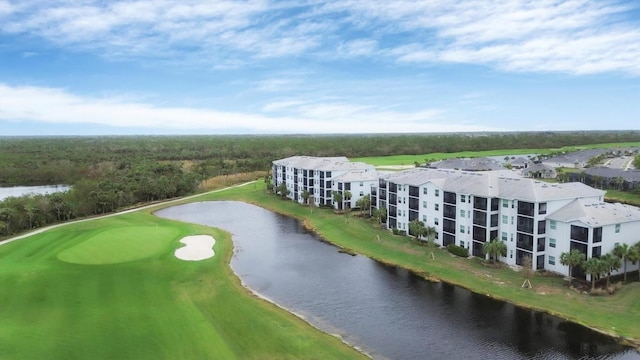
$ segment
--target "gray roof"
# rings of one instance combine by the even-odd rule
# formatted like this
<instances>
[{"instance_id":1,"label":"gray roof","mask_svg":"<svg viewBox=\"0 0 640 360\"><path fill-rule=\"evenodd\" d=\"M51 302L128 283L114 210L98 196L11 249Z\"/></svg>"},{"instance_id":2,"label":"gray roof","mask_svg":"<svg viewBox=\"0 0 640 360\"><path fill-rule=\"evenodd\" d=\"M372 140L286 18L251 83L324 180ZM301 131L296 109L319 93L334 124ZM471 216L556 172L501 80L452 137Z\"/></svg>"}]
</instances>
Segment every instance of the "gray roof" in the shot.
<instances>
[{"instance_id":1,"label":"gray roof","mask_svg":"<svg viewBox=\"0 0 640 360\"><path fill-rule=\"evenodd\" d=\"M512 165L521 166L525 166L523 165L531 163L531 161L522 157L519 157L512 161L508 161L507 163L509 163Z\"/></svg>"},{"instance_id":2,"label":"gray roof","mask_svg":"<svg viewBox=\"0 0 640 360\"><path fill-rule=\"evenodd\" d=\"M531 172L536 172L538 171L555 173L556 172L555 168L552 167L541 163L536 163L538 164L533 164L531 165L527 168L522 171L526 173Z\"/></svg>"},{"instance_id":3,"label":"gray roof","mask_svg":"<svg viewBox=\"0 0 640 360\"><path fill-rule=\"evenodd\" d=\"M432 163L428 166L432 168L447 169L455 169L471 171L483 171L504 169L504 167L497 161L493 159L483 157L481 158L474 158L452 159L448 159Z\"/></svg>"},{"instance_id":4,"label":"gray roof","mask_svg":"<svg viewBox=\"0 0 640 360\"><path fill-rule=\"evenodd\" d=\"M377 181L381 175L377 171L361 170L352 170L333 178L331 180L345 183L349 182L372 181Z\"/></svg>"},{"instance_id":5,"label":"gray roof","mask_svg":"<svg viewBox=\"0 0 640 360\"><path fill-rule=\"evenodd\" d=\"M454 170L416 168L388 175L382 178L391 182L413 186L420 186L430 182L436 185L445 191L488 197L497 197L505 199L514 199L533 202L542 202L552 200L592 197L600 197L604 195L604 191L595 189L579 182L554 184L523 178L511 171L499 171L473 172Z\"/></svg>"},{"instance_id":6,"label":"gray roof","mask_svg":"<svg viewBox=\"0 0 640 360\"><path fill-rule=\"evenodd\" d=\"M561 155L543 160L543 162L548 163L586 163L590 159L605 153L611 151L610 149L587 149Z\"/></svg>"},{"instance_id":7,"label":"gray roof","mask_svg":"<svg viewBox=\"0 0 640 360\"><path fill-rule=\"evenodd\" d=\"M601 202L594 203L579 199L577 199L545 217L550 220L555 220L564 222L579 221L587 225L594 227L636 221L640 221L640 208L635 207L618 203L613 204Z\"/></svg>"},{"instance_id":8,"label":"gray roof","mask_svg":"<svg viewBox=\"0 0 640 360\"><path fill-rule=\"evenodd\" d=\"M616 169L605 167L596 167L585 170L585 173L591 176L597 176L605 178L614 178L619 177L623 178L626 182L640 182L640 170L630 170Z\"/></svg>"},{"instance_id":9,"label":"gray roof","mask_svg":"<svg viewBox=\"0 0 640 360\"><path fill-rule=\"evenodd\" d=\"M374 166L360 162L351 162L345 157L322 157L300 156L293 156L288 158L273 161L274 165L291 167L299 169L332 171L349 170L364 169L375 170Z\"/></svg>"}]
</instances>

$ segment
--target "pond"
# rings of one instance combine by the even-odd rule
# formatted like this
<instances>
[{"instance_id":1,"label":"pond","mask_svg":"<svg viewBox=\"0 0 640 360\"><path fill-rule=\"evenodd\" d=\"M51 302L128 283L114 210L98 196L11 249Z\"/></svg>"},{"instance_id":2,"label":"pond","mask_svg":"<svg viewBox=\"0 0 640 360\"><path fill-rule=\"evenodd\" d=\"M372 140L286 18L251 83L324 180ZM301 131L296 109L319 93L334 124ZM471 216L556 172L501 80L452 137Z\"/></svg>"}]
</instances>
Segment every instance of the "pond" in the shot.
<instances>
[{"instance_id":1,"label":"pond","mask_svg":"<svg viewBox=\"0 0 640 360\"><path fill-rule=\"evenodd\" d=\"M314 325L330 333L338 334L350 343L359 346L375 358L404 359L485 359L527 359L531 358L560 359L569 358L640 359L638 352L618 344L610 338L581 326L541 312L527 310L444 283L431 283L400 268L387 266L363 256L353 256L338 252L336 247L326 244L304 229L298 221L243 202L202 202L173 207L157 212L157 216L222 228L232 233L235 251L231 266L246 286L301 316Z\"/></svg>"},{"instance_id":2,"label":"pond","mask_svg":"<svg viewBox=\"0 0 640 360\"><path fill-rule=\"evenodd\" d=\"M26 186L4 187L0 187L0 201L1 201L9 197L17 197L25 195L36 194L48 194L58 192L63 192L68 190L72 187L65 185L46 185L42 186Z\"/></svg>"}]
</instances>

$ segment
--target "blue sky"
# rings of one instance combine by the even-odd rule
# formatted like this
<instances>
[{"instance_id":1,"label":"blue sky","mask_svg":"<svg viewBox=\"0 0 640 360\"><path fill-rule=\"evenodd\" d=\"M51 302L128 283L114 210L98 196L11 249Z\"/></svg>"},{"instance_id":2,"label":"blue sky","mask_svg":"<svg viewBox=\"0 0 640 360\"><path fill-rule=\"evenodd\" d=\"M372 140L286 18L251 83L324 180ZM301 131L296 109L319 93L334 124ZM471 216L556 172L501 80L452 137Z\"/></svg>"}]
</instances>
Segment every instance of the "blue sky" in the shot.
<instances>
[{"instance_id":1,"label":"blue sky","mask_svg":"<svg viewBox=\"0 0 640 360\"><path fill-rule=\"evenodd\" d=\"M184 1L0 0L0 135L339 133L380 133L486 131L603 130L640 129L640 1L565 1L543 0L521 1L400 1L341 0L337 1Z\"/></svg>"}]
</instances>

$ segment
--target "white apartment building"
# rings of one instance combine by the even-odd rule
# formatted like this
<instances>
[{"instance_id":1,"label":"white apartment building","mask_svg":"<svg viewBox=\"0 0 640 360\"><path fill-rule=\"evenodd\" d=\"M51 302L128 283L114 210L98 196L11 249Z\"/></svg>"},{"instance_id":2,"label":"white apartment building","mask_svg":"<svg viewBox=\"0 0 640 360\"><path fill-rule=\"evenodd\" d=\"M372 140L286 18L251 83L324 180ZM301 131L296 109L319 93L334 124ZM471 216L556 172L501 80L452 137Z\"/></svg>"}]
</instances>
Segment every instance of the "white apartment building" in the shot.
<instances>
[{"instance_id":1,"label":"white apartment building","mask_svg":"<svg viewBox=\"0 0 640 360\"><path fill-rule=\"evenodd\" d=\"M560 254L577 249L591 257L597 257L611 252L617 244L626 244L630 246L640 241L640 208L628 205L597 202L599 203L590 203L581 199L577 199L547 216L547 229L548 247L546 253L546 259L545 268L555 272L565 273L567 268L560 263ZM582 276L581 269L576 269L574 275ZM632 265L628 262L627 269Z\"/></svg>"},{"instance_id":2,"label":"white apartment building","mask_svg":"<svg viewBox=\"0 0 640 360\"><path fill-rule=\"evenodd\" d=\"M372 184L377 182L377 175L374 166L359 162L351 162L345 157L324 157L295 156L273 161L272 173L274 190L278 185L284 183L289 191L289 198L300 203L304 202L302 195L305 190L309 192L315 206L328 205L340 208L347 205L353 208L360 197L369 194ZM339 191L343 193L347 190L352 194L350 201L339 204L333 204L333 198L332 191Z\"/></svg>"},{"instance_id":3,"label":"white apartment building","mask_svg":"<svg viewBox=\"0 0 640 360\"><path fill-rule=\"evenodd\" d=\"M485 242L498 238L507 244L507 256L501 259L507 264L522 265L525 256L531 257L533 269L548 269L561 273L567 273L567 267L548 266L550 255L559 264L559 254L567 249L559 243L570 244L570 234L555 234L551 239L547 234L551 229L547 220L550 214L572 213L575 200L585 204L602 204L605 192L580 183L553 184L522 178L510 171L470 172L454 170L417 168L380 177L377 189L372 190L373 201L387 210L387 228L396 228L408 232L410 220L418 219L437 230L436 242L440 245L454 244L467 248L473 256L483 256L482 247ZM609 242L602 250L613 248L615 240L602 239ZM633 243L638 240L629 238L623 242Z\"/></svg>"}]
</instances>

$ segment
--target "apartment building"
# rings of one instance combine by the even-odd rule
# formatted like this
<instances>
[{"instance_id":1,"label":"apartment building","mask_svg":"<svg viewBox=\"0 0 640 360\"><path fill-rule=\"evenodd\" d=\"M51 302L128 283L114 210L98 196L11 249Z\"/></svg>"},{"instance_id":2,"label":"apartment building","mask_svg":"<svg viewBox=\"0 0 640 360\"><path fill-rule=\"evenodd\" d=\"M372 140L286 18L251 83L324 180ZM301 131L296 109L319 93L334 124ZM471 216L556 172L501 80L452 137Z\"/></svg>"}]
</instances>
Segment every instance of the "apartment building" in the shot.
<instances>
[{"instance_id":1,"label":"apartment building","mask_svg":"<svg viewBox=\"0 0 640 360\"><path fill-rule=\"evenodd\" d=\"M272 172L274 189L281 184L285 184L290 193L288 194L289 198L300 203L304 202L302 194L307 190L315 206L330 205L340 209L344 207L354 207L356 202L362 197L370 193L371 185L377 182L378 176L374 166L359 162L351 162L345 157L324 157L295 156L273 161ZM348 190L352 195L351 199L338 204L333 204L333 190L343 193Z\"/></svg>"},{"instance_id":2,"label":"apartment building","mask_svg":"<svg viewBox=\"0 0 640 360\"><path fill-rule=\"evenodd\" d=\"M386 225L390 229L396 228L408 232L410 221L417 219L436 229L436 242L440 245L454 244L467 248L473 256L483 256L482 247L484 243L496 238L507 243L507 255L501 260L508 264L522 265L526 256L531 259L533 269L549 269L562 273L567 271L566 267L549 266L549 259L559 261L559 255L566 246L559 247L560 241L567 244L566 249L570 247L570 234L556 234L551 238L546 234L557 229L548 224L557 224L562 219L571 225L575 200L585 204L603 204L604 192L579 183L552 184L523 178L510 171L472 172L453 170L417 168L384 176L379 179L378 186L372 192L376 205L387 209ZM551 213L559 217L554 223L546 220ZM634 243L638 239L625 238L622 242ZM614 247L612 242L606 245L606 249ZM558 214L566 214L561 218Z\"/></svg>"}]
</instances>

